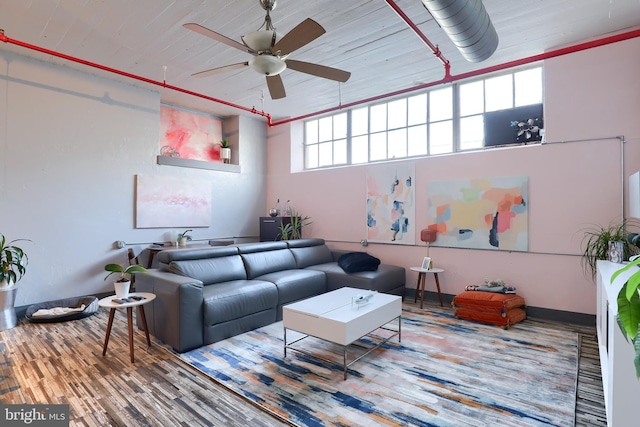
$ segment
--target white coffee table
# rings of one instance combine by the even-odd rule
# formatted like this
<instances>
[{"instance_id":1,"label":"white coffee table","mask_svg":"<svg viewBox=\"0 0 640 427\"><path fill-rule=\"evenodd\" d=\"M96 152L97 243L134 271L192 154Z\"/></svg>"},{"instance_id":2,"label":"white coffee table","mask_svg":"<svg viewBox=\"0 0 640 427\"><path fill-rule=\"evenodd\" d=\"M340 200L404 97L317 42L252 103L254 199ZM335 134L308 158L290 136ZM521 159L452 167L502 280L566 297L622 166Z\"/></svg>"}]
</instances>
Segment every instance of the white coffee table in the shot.
<instances>
[{"instance_id":1,"label":"white coffee table","mask_svg":"<svg viewBox=\"0 0 640 427\"><path fill-rule=\"evenodd\" d=\"M402 306L401 297L398 296L352 288L343 288L323 294L290 304L283 307L284 345L284 357L289 349L319 358L321 358L292 345L310 336L343 346L343 363L344 379L346 380L348 367L385 343L395 336L401 341L401 320ZM369 335L377 329L382 329L393 332L389 337L379 337L377 344L355 359L348 363L348 346L363 337ZM287 328L306 335L291 342L287 342ZM358 296L364 296L374 294L366 304L356 304L351 301ZM397 318L398 326L397 330L383 327ZM336 361L322 359L331 363Z\"/></svg>"}]
</instances>

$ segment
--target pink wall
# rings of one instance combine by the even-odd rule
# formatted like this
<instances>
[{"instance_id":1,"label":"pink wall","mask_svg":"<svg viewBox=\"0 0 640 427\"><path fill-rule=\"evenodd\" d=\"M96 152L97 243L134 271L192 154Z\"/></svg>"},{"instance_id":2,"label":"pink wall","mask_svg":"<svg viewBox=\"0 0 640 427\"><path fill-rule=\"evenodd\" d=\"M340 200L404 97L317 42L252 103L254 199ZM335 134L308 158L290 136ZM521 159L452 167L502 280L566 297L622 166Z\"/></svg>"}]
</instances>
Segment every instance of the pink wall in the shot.
<instances>
[{"instance_id":1,"label":"pink wall","mask_svg":"<svg viewBox=\"0 0 640 427\"><path fill-rule=\"evenodd\" d=\"M414 288L417 277L408 267L419 265L427 251L419 238L419 230L427 225L428 181L499 176L527 175L529 179L529 252L512 252L432 247L430 254L437 266L447 270L440 277L442 292L456 295L468 284L479 284L485 279L500 278L515 287L531 306L582 313L595 314L596 301L595 284L584 274L580 262L580 244L584 229L594 224L605 224L622 219L622 175L626 184L628 176L640 169L639 126L635 118L640 112L639 97L640 40L633 40L545 61L545 124L548 144L406 160L416 166L416 245L370 244L365 250L386 262L407 267L407 285ZM298 160L301 141L301 122L269 129L268 156L267 211L278 198L291 201L296 209L313 218L314 224L305 231L305 237L325 238L332 248L362 251L359 241L366 237L366 174L385 165L369 165L296 173ZM625 171L621 169L621 142L607 137L624 136ZM564 142L593 138L599 139L594 141ZM435 287L430 280L427 285L431 291Z\"/></svg>"}]
</instances>

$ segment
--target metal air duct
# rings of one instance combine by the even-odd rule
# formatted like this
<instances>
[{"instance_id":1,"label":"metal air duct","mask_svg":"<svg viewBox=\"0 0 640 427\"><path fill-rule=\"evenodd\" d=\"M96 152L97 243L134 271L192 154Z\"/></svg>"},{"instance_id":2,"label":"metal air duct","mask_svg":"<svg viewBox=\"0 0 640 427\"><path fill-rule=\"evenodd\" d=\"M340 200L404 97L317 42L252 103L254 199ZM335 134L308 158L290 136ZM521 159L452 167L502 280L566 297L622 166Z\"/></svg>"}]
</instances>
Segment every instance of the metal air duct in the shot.
<instances>
[{"instance_id":1,"label":"metal air duct","mask_svg":"<svg viewBox=\"0 0 640 427\"><path fill-rule=\"evenodd\" d=\"M498 43L498 35L481 0L421 0L425 7L453 42L467 61L474 62L480 62L489 58L496 50Z\"/></svg>"}]
</instances>

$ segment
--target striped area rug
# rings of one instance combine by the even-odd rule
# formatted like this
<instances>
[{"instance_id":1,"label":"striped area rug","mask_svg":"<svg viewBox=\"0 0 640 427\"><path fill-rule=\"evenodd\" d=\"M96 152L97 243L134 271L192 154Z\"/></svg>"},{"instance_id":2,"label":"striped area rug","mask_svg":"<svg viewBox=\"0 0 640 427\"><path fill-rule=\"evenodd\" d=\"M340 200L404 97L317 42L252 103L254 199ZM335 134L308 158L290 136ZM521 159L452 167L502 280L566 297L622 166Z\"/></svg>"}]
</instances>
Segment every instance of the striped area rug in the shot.
<instances>
[{"instance_id":1,"label":"striped area rug","mask_svg":"<svg viewBox=\"0 0 640 427\"><path fill-rule=\"evenodd\" d=\"M578 336L573 332L551 329L544 323L526 320L507 330L492 326L455 319L452 310L421 310L406 304L403 308L401 343L395 338L349 367L347 380L343 381L341 348L311 337L299 342L307 350L339 362L334 364L291 351L283 358L283 328L281 322L179 355L182 359L224 386L291 422L303 426L398 426L574 426L578 354ZM349 350L357 356L359 345Z\"/></svg>"}]
</instances>

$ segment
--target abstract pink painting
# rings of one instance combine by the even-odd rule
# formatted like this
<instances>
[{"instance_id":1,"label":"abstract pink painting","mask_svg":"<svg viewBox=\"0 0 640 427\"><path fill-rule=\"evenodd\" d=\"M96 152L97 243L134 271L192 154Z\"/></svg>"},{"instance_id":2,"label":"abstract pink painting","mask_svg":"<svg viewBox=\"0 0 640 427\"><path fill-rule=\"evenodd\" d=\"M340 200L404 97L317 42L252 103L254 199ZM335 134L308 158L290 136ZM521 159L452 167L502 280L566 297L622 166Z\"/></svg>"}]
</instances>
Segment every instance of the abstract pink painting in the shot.
<instances>
[{"instance_id":1,"label":"abstract pink painting","mask_svg":"<svg viewBox=\"0 0 640 427\"><path fill-rule=\"evenodd\" d=\"M136 175L136 228L189 227L206 227L211 225L211 209L212 189L211 182L202 180L184 179L156 176Z\"/></svg>"},{"instance_id":2,"label":"abstract pink painting","mask_svg":"<svg viewBox=\"0 0 640 427\"><path fill-rule=\"evenodd\" d=\"M168 151L177 157L196 160L215 162L221 162L219 142L222 138L222 121L214 117L172 108L161 104L160 111L160 147L163 154Z\"/></svg>"}]
</instances>

